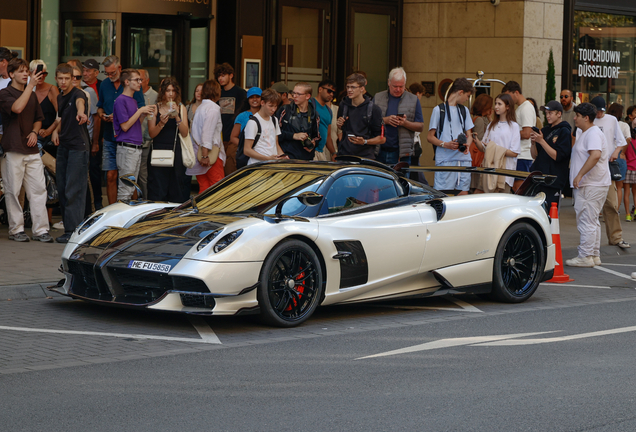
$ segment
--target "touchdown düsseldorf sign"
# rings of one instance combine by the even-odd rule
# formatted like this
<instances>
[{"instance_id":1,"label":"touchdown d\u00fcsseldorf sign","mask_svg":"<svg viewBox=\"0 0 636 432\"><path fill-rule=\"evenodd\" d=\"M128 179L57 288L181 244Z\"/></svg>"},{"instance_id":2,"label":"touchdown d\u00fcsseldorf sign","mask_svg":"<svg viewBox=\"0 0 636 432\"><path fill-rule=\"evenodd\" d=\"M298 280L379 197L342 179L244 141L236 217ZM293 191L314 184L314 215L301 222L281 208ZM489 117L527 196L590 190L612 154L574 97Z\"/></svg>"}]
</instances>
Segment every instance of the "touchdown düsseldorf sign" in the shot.
<instances>
[{"instance_id":1,"label":"touchdown d\u00fcsseldorf sign","mask_svg":"<svg viewBox=\"0 0 636 432\"><path fill-rule=\"evenodd\" d=\"M599 50L587 49L579 49L578 77L601 78L619 78L620 66L612 66L615 65L619 65L621 55L620 51ZM605 63L606 65L598 64L600 63ZM595 64L590 64L592 62Z\"/></svg>"}]
</instances>

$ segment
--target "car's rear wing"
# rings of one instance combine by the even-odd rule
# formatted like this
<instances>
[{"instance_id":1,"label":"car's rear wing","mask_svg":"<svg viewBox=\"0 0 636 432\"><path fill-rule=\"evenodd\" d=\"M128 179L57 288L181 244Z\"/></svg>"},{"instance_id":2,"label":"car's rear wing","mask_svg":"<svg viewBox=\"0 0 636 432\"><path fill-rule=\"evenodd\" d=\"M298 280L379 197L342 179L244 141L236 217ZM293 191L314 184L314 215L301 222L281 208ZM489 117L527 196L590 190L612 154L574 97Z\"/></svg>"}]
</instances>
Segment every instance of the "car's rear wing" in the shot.
<instances>
[{"instance_id":1,"label":"car's rear wing","mask_svg":"<svg viewBox=\"0 0 636 432\"><path fill-rule=\"evenodd\" d=\"M522 171L490 168L476 167L443 166L427 167L410 166L405 162L400 162L393 167L394 171L404 174L415 172L464 172L480 174L496 175L512 177L524 180L522 184L514 194L530 196L536 195L536 187L541 184L550 185L556 180L556 176L543 174L537 170L531 173Z\"/></svg>"}]
</instances>

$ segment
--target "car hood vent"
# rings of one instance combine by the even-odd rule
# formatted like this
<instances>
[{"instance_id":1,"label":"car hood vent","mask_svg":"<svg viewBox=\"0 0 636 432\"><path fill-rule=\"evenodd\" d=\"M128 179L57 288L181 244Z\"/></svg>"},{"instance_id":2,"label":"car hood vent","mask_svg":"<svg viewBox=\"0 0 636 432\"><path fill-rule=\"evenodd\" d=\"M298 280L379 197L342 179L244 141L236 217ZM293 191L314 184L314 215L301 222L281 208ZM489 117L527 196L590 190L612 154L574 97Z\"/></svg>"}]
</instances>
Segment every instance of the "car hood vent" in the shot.
<instances>
[{"instance_id":1,"label":"car hood vent","mask_svg":"<svg viewBox=\"0 0 636 432\"><path fill-rule=\"evenodd\" d=\"M434 199L429 201L428 200L427 204L434 208L436 212L437 218L438 221L442 219L445 213L446 209L446 207L445 202L441 199Z\"/></svg>"}]
</instances>

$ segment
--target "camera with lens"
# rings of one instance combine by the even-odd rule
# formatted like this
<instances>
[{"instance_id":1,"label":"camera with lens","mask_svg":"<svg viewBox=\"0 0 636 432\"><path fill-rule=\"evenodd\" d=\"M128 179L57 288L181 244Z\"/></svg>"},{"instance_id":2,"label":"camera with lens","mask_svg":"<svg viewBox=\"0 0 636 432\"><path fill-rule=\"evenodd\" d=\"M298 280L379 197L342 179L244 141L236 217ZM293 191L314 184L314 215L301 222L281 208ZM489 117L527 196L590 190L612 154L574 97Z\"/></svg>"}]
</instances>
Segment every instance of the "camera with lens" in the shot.
<instances>
[{"instance_id":1,"label":"camera with lens","mask_svg":"<svg viewBox=\"0 0 636 432\"><path fill-rule=\"evenodd\" d=\"M459 145L458 150L461 152L465 152L466 150L467 137L466 136L464 133L460 133L457 138L457 142Z\"/></svg>"},{"instance_id":2,"label":"camera with lens","mask_svg":"<svg viewBox=\"0 0 636 432\"><path fill-rule=\"evenodd\" d=\"M307 139L303 140L303 147L310 151L314 149L315 146L313 142L310 138L305 138Z\"/></svg>"}]
</instances>

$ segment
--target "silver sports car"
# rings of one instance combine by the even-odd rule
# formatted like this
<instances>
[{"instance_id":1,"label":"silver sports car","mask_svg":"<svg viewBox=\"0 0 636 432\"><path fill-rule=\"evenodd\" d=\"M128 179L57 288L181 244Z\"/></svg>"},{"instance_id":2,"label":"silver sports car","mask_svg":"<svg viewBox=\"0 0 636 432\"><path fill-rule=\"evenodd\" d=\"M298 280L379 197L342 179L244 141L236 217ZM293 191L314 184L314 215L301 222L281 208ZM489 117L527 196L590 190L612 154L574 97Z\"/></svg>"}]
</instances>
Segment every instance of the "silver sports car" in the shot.
<instances>
[{"instance_id":1,"label":"silver sports car","mask_svg":"<svg viewBox=\"0 0 636 432\"><path fill-rule=\"evenodd\" d=\"M400 165L393 169L373 161L351 158L335 162L279 161L246 166L184 204L139 201L119 202L100 210L79 226L62 254L62 268L66 277L52 290L82 300L113 305L209 315L259 314L266 323L279 326L296 326L310 317L317 306L413 296L424 296L454 293L480 293L505 302L521 302L532 296L540 282L552 275L556 257L542 192L535 195L537 185L550 179L539 174L477 169L467 170L527 178L517 194L490 194L450 196L407 178Z\"/></svg>"}]
</instances>

